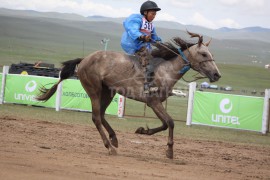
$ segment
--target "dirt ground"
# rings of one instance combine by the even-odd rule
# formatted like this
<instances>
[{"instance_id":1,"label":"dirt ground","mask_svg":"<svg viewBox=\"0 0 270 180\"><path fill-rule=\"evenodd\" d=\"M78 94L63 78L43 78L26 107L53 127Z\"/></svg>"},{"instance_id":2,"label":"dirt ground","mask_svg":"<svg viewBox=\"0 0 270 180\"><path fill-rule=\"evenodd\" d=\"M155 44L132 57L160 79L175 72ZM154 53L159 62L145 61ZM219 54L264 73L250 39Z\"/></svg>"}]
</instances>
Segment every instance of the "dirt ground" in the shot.
<instances>
[{"instance_id":1,"label":"dirt ground","mask_svg":"<svg viewBox=\"0 0 270 180\"><path fill-rule=\"evenodd\" d=\"M54 123L31 119L25 119L0 115L0 179L25 179L29 180L34 179L121 179L210 179L270 179L270 147L265 147L214 141L197 140L182 138L175 138L174 154L175 158L172 160L167 159L165 155L167 137L159 135L149 136L138 135L131 132L130 133L116 132L118 137L119 142L118 155L114 156L108 154L96 129L89 126Z\"/></svg>"}]
</instances>

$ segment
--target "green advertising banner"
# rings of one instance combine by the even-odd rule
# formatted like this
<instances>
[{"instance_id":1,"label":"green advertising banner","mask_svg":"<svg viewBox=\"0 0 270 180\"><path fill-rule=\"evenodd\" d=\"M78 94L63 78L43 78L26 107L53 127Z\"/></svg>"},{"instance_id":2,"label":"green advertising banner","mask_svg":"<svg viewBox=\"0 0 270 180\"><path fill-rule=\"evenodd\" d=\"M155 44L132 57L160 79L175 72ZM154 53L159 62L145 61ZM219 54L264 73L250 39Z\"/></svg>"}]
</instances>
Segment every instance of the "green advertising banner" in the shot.
<instances>
[{"instance_id":1,"label":"green advertising banner","mask_svg":"<svg viewBox=\"0 0 270 180\"><path fill-rule=\"evenodd\" d=\"M48 107L55 107L55 94L46 102L39 102L35 100L36 95L40 94L39 93L39 88L43 86L47 88L51 88L53 84L57 82L59 80L56 78L50 78L46 77L34 76L22 75L8 74L6 78L6 84L5 89L4 102L9 103L16 103L21 104L34 105Z\"/></svg>"},{"instance_id":2,"label":"green advertising banner","mask_svg":"<svg viewBox=\"0 0 270 180\"><path fill-rule=\"evenodd\" d=\"M257 131L261 131L262 127L262 120L264 99L260 97L243 96L237 95L225 94L205 92L196 91L195 93L194 100L192 116L192 124L199 124L213 126L232 128L239 129Z\"/></svg>"},{"instance_id":3,"label":"green advertising banner","mask_svg":"<svg viewBox=\"0 0 270 180\"><path fill-rule=\"evenodd\" d=\"M91 102L89 97L83 88L79 80L70 79L66 79L68 80L63 81L62 90L61 105L61 109L73 109L87 111L92 111L92 107ZM109 106L106 111L106 114L110 114L117 115L118 109L118 97L119 95L117 93Z\"/></svg>"}]
</instances>

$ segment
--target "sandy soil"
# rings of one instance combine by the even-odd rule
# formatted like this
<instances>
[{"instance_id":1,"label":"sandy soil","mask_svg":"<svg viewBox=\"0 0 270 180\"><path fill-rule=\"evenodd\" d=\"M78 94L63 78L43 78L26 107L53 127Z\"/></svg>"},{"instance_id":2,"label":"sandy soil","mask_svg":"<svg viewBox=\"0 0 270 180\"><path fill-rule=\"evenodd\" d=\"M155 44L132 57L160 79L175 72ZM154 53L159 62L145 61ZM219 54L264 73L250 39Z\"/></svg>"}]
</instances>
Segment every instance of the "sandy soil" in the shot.
<instances>
[{"instance_id":1,"label":"sandy soil","mask_svg":"<svg viewBox=\"0 0 270 180\"><path fill-rule=\"evenodd\" d=\"M25 119L0 115L0 179L64 179L154 179L270 179L270 147L265 147L250 145L236 144L224 142L197 140L181 138L175 138L175 160L170 160L165 157L166 143L167 138L159 135L149 136L138 135L133 133L129 133L117 132L119 142L118 155L114 156L109 155L101 140L100 136L94 128L81 125L73 125L49 122L31 119Z\"/></svg>"}]
</instances>

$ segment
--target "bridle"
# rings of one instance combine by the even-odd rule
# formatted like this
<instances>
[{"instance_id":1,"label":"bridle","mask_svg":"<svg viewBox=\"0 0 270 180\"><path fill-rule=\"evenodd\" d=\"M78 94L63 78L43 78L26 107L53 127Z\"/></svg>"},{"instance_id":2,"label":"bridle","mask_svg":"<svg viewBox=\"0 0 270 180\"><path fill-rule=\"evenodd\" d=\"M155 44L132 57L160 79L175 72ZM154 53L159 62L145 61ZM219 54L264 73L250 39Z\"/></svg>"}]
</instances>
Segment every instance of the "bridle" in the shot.
<instances>
[{"instance_id":1,"label":"bridle","mask_svg":"<svg viewBox=\"0 0 270 180\"><path fill-rule=\"evenodd\" d=\"M194 77L194 80L185 80L183 76L182 78L183 80L188 83L193 82L200 79L204 79L208 77L202 76L197 76L202 70L201 66L203 65L200 65L206 62L215 61L214 59L208 59L198 62L198 66L197 67L199 68L195 68L195 66L194 66L189 62L190 63L190 67L194 70L198 72L199 73L197 73L191 77ZM191 58L194 59L192 56L192 54L191 54L189 49L187 46L188 54L188 59L191 55Z\"/></svg>"},{"instance_id":2,"label":"bridle","mask_svg":"<svg viewBox=\"0 0 270 180\"><path fill-rule=\"evenodd\" d=\"M184 62L182 69L178 72L181 74L183 74L185 73L191 68L199 73L196 74L192 76L196 78L195 79L190 81L185 80L182 76L182 79L186 82L193 82L199 79L203 79L208 77L198 76L197 76L201 71L202 70L201 66L203 66L200 64L211 61L216 61L213 59L209 59L198 62L198 68L194 68L196 67L192 65L192 64L189 60L188 61L189 57L193 58L190 52L189 47L188 48L186 44L186 46L188 51L188 58L186 57L181 49L182 48L178 48L178 53L169 48L164 44L160 42L154 42L160 45L176 55L181 57L181 58Z\"/></svg>"},{"instance_id":3,"label":"bridle","mask_svg":"<svg viewBox=\"0 0 270 180\"><path fill-rule=\"evenodd\" d=\"M198 64L198 68L194 68L194 67L193 65L192 69L198 72L200 72L202 70L201 67L202 65L200 64L207 62L216 61L213 59L207 59L209 60L205 60L198 62L199 66Z\"/></svg>"}]
</instances>

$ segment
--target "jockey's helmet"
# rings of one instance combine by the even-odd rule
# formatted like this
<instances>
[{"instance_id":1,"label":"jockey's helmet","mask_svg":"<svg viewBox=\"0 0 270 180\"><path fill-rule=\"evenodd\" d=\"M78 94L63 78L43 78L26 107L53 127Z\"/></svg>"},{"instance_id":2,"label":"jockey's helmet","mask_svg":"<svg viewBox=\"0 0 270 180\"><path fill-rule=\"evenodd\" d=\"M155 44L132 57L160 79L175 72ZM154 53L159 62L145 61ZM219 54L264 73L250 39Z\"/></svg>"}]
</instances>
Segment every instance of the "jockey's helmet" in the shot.
<instances>
[{"instance_id":1,"label":"jockey's helmet","mask_svg":"<svg viewBox=\"0 0 270 180\"><path fill-rule=\"evenodd\" d=\"M140 12L143 16L144 12L145 11L152 10L159 11L162 9L160 8L159 8L155 2L149 0L145 2L141 5Z\"/></svg>"}]
</instances>

